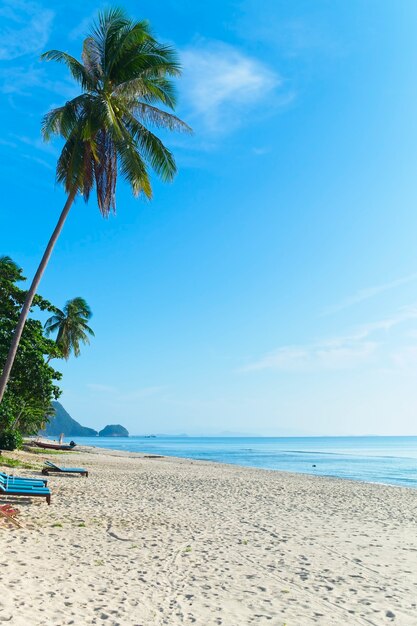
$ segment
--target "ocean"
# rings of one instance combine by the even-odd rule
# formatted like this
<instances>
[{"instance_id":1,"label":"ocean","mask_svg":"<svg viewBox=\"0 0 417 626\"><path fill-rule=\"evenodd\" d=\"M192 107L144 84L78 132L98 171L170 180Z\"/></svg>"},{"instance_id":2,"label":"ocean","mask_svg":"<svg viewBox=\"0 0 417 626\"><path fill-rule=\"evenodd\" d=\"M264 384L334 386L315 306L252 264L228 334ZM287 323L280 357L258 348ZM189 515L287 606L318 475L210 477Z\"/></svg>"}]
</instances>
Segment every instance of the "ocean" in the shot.
<instances>
[{"instance_id":1,"label":"ocean","mask_svg":"<svg viewBox=\"0 0 417 626\"><path fill-rule=\"evenodd\" d=\"M417 488L417 437L214 437L190 437L158 436L154 438L142 437L116 438L76 438L76 443L121 450L218 462L265 469L334 477Z\"/></svg>"}]
</instances>

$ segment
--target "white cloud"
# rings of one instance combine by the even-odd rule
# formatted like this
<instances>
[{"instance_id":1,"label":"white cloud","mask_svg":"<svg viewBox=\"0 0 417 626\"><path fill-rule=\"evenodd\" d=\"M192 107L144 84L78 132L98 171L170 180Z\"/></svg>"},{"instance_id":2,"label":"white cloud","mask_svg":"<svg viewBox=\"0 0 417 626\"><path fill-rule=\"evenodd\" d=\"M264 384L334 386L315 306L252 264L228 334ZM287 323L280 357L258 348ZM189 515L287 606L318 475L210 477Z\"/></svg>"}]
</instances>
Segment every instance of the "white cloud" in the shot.
<instances>
[{"instance_id":1,"label":"white cloud","mask_svg":"<svg viewBox=\"0 0 417 626\"><path fill-rule=\"evenodd\" d=\"M412 370L415 374L415 369L417 365L417 345L404 347L393 354L393 361L394 365L403 370Z\"/></svg>"},{"instance_id":2,"label":"white cloud","mask_svg":"<svg viewBox=\"0 0 417 626\"><path fill-rule=\"evenodd\" d=\"M28 67L21 66L4 68L0 69L0 91L7 95L15 95L32 96L34 88L37 88L58 94L63 98L72 98L80 92L75 83L68 80L50 80L46 71L43 67L38 67L31 65Z\"/></svg>"},{"instance_id":3,"label":"white cloud","mask_svg":"<svg viewBox=\"0 0 417 626\"><path fill-rule=\"evenodd\" d=\"M309 371L335 369L348 369L356 367L365 361L374 354L378 346L376 342L359 340L353 337L336 339L302 346L286 346L268 354L253 363L246 366L240 371L251 371L271 369L286 371Z\"/></svg>"},{"instance_id":4,"label":"white cloud","mask_svg":"<svg viewBox=\"0 0 417 626\"><path fill-rule=\"evenodd\" d=\"M22 157L33 162L51 171L55 171L55 167L43 159L36 156L27 154L23 154Z\"/></svg>"},{"instance_id":5,"label":"white cloud","mask_svg":"<svg viewBox=\"0 0 417 626\"><path fill-rule=\"evenodd\" d=\"M42 140L40 136L35 138L30 137L21 135L9 135L13 138L24 144L41 151L50 154L54 156L58 156L59 152L53 145Z\"/></svg>"},{"instance_id":6,"label":"white cloud","mask_svg":"<svg viewBox=\"0 0 417 626\"><path fill-rule=\"evenodd\" d=\"M149 387L140 388L136 390L122 394L121 399L123 401L129 402L156 395L162 391L166 388L162 386L151 386Z\"/></svg>"},{"instance_id":7,"label":"white cloud","mask_svg":"<svg viewBox=\"0 0 417 626\"><path fill-rule=\"evenodd\" d=\"M2 0L0 7L0 17L2 22L2 26L0 30L0 60L12 60L28 54L38 53L44 47L48 40L54 16L54 12L37 3L24 0Z\"/></svg>"},{"instance_id":8,"label":"white cloud","mask_svg":"<svg viewBox=\"0 0 417 626\"><path fill-rule=\"evenodd\" d=\"M68 33L68 37L70 40L74 40L85 37L89 31L89 29L93 21L96 16L96 12L82 19L81 22Z\"/></svg>"},{"instance_id":9,"label":"white cloud","mask_svg":"<svg viewBox=\"0 0 417 626\"><path fill-rule=\"evenodd\" d=\"M87 386L90 390L99 392L110 393L117 393L117 388L112 386L102 384L94 383L88 383Z\"/></svg>"},{"instance_id":10,"label":"white cloud","mask_svg":"<svg viewBox=\"0 0 417 626\"><path fill-rule=\"evenodd\" d=\"M152 386L139 388L131 391L123 391L116 387L108 385L95 383L88 383L87 388L94 392L110 394L113 400L119 402L130 402L158 394L166 388L162 386Z\"/></svg>"},{"instance_id":11,"label":"white cloud","mask_svg":"<svg viewBox=\"0 0 417 626\"><path fill-rule=\"evenodd\" d=\"M8 147L16 148L17 146L18 145L14 142L10 141L6 139L0 138L0 145L2 145Z\"/></svg>"},{"instance_id":12,"label":"white cloud","mask_svg":"<svg viewBox=\"0 0 417 626\"><path fill-rule=\"evenodd\" d=\"M252 153L256 156L263 156L271 152L271 148L267 147L255 147L252 149Z\"/></svg>"},{"instance_id":13,"label":"white cloud","mask_svg":"<svg viewBox=\"0 0 417 626\"><path fill-rule=\"evenodd\" d=\"M5 94L8 95L18 94L31 96L31 88L40 86L42 83L42 71L39 69L23 67L15 67L11 68L2 68L0 71L0 91Z\"/></svg>"},{"instance_id":14,"label":"white cloud","mask_svg":"<svg viewBox=\"0 0 417 626\"><path fill-rule=\"evenodd\" d=\"M208 130L217 132L230 129L231 125L236 126L239 122L239 116L243 114L246 109L270 95L271 91L282 83L281 79L276 73L256 59L252 58L230 45L220 42L211 42L201 41L185 50L181 54L184 71L182 86L184 90L184 98L185 106L190 106L193 117L204 124Z\"/></svg>"},{"instance_id":15,"label":"white cloud","mask_svg":"<svg viewBox=\"0 0 417 626\"><path fill-rule=\"evenodd\" d=\"M380 333L386 333L395 327L403 323L417 318L417 306L401 308L396 315L360 327L351 334L301 345L294 345L284 346L274 351L269 353L240 369L241 372L257 371L262 370L299 371L339 370L356 368L370 361L383 344L382 338L370 339L374 335ZM410 357L411 351L391 354L395 364L400 364L403 355Z\"/></svg>"},{"instance_id":16,"label":"white cloud","mask_svg":"<svg viewBox=\"0 0 417 626\"><path fill-rule=\"evenodd\" d=\"M369 299L379 294L390 290L405 284L413 282L417 280L417 272L390 282L374 286L368 287L358 291L357 293L347 298L335 305L328 307L323 311L322 315L330 315L345 309L349 307Z\"/></svg>"},{"instance_id":17,"label":"white cloud","mask_svg":"<svg viewBox=\"0 0 417 626\"><path fill-rule=\"evenodd\" d=\"M33 162L51 171L55 170L55 159L59 152L50 144L43 142L40 137L33 138L11 134L8 135L10 139L0 138L0 146L5 146L8 148L13 148L16 152L17 156ZM36 154L40 152L54 157L54 161L49 162ZM31 153L24 152L25 146L34 151Z\"/></svg>"}]
</instances>

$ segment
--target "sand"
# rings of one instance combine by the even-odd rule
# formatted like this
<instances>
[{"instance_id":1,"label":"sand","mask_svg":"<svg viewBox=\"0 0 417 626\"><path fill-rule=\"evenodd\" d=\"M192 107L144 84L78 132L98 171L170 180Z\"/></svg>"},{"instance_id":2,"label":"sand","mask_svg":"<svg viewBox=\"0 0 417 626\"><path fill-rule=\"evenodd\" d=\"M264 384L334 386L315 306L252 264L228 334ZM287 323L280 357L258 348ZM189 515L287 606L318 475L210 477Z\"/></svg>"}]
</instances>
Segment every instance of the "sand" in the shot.
<instances>
[{"instance_id":1,"label":"sand","mask_svg":"<svg viewBox=\"0 0 417 626\"><path fill-rule=\"evenodd\" d=\"M98 450L48 457L61 463L87 467L91 477L49 476L53 502L49 508L44 501L9 498L20 508L21 529L0 525L0 624L47 626L105 624L109 626L150 626L186 624L234 626L257 625L284 626L393 624L407 626L417 625L417 490L252 469L171 458L149 459L132 454ZM36 476L37 471L18 471L22 474Z\"/></svg>"}]
</instances>

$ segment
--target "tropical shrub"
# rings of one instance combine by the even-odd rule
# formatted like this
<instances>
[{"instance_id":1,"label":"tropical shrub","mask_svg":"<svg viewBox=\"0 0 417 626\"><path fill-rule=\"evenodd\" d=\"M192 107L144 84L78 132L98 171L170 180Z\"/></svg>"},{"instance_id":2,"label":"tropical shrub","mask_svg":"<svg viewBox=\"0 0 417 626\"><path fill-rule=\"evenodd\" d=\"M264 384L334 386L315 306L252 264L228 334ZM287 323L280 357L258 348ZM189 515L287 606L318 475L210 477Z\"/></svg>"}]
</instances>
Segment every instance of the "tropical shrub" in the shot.
<instances>
[{"instance_id":1,"label":"tropical shrub","mask_svg":"<svg viewBox=\"0 0 417 626\"><path fill-rule=\"evenodd\" d=\"M7 450L11 451L21 447L22 443L22 436L20 432L16 430L6 430L0 433L0 449Z\"/></svg>"},{"instance_id":2,"label":"tropical shrub","mask_svg":"<svg viewBox=\"0 0 417 626\"><path fill-rule=\"evenodd\" d=\"M56 383L61 377L61 373L52 368L47 361L51 357L63 355L55 342L45 337L42 322L31 317L27 320L6 391L0 407L0 434L13 444L14 433L34 434L40 429L51 410L51 401L58 398L61 393ZM16 325L22 303L27 293L19 287L18 283L25 280L21 269L8 257L0 257L0 364L5 362L13 331ZM55 313L57 308L37 294L34 299L32 310L35 306L40 310Z\"/></svg>"}]
</instances>

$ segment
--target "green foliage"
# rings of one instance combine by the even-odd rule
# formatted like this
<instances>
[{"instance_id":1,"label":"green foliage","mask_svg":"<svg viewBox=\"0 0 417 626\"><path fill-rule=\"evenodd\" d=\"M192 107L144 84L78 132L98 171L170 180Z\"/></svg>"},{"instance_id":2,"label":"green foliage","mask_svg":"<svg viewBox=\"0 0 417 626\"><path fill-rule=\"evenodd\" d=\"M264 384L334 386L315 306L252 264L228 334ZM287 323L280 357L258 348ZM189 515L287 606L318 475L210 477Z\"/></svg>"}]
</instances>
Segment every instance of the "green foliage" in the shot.
<instances>
[{"instance_id":1,"label":"green foliage","mask_svg":"<svg viewBox=\"0 0 417 626\"><path fill-rule=\"evenodd\" d=\"M90 344L88 335L94 336L94 333L87 323L92 315L91 311L86 301L80 297L76 297L65 304L63 311L58 310L53 316L49 318L45 324L45 329L47 337L56 332L56 343L65 359L67 360L72 352L76 358L80 355L80 343Z\"/></svg>"},{"instance_id":2,"label":"green foliage","mask_svg":"<svg viewBox=\"0 0 417 626\"><path fill-rule=\"evenodd\" d=\"M26 469L38 469L36 465L18 460L1 456L0 459L0 466L6 467L17 468L15 467Z\"/></svg>"},{"instance_id":3,"label":"green foliage","mask_svg":"<svg viewBox=\"0 0 417 626\"><path fill-rule=\"evenodd\" d=\"M149 130L148 126L174 131L190 131L189 127L177 117L156 105L175 110L175 93L172 79L181 73L179 61L173 48L158 42L151 33L148 23L131 21L121 9L110 9L100 14L89 35L84 41L81 61L64 52L52 50L42 55L42 60L59 62L65 65L82 90L81 94L45 115L41 131L46 141L56 134L66 141L57 164L57 180L64 185L67 192L80 192L87 202L91 192L95 187L100 211L106 216L115 209L115 196L118 170L136 195L143 194L147 199L152 197L148 166L164 181L171 181L177 172L174 157L158 137Z\"/></svg>"},{"instance_id":4,"label":"green foliage","mask_svg":"<svg viewBox=\"0 0 417 626\"><path fill-rule=\"evenodd\" d=\"M15 468L13 467L19 467L21 464L20 460L8 458L1 456L0 459L0 467L5 467L3 466Z\"/></svg>"},{"instance_id":5,"label":"green foliage","mask_svg":"<svg viewBox=\"0 0 417 626\"><path fill-rule=\"evenodd\" d=\"M69 453L66 451L57 450L49 449L48 450L34 447L30 447L30 445L28 444L24 444L24 447L25 451L32 453L30 454L38 455L42 455L43 457L53 455L64 455ZM77 452L72 450L71 452L71 456L72 456L79 453Z\"/></svg>"},{"instance_id":6,"label":"green foliage","mask_svg":"<svg viewBox=\"0 0 417 626\"><path fill-rule=\"evenodd\" d=\"M12 451L16 449L21 447L22 443L22 436L20 432L16 430L7 429L0 433L0 449Z\"/></svg>"},{"instance_id":7,"label":"green foliage","mask_svg":"<svg viewBox=\"0 0 417 626\"><path fill-rule=\"evenodd\" d=\"M37 432L51 410L51 400L59 397L60 391L55 382L61 378L61 374L52 368L44 359L62 355L56 343L44 336L42 324L39 320L28 318L22 336L4 398L0 405L0 433L18 431L25 434L31 434ZM12 336L26 293L17 284L25 279L20 268L8 257L0 257L0 364L5 363ZM56 313L57 308L37 294L34 299L32 309L36 307L42 311Z\"/></svg>"}]
</instances>

